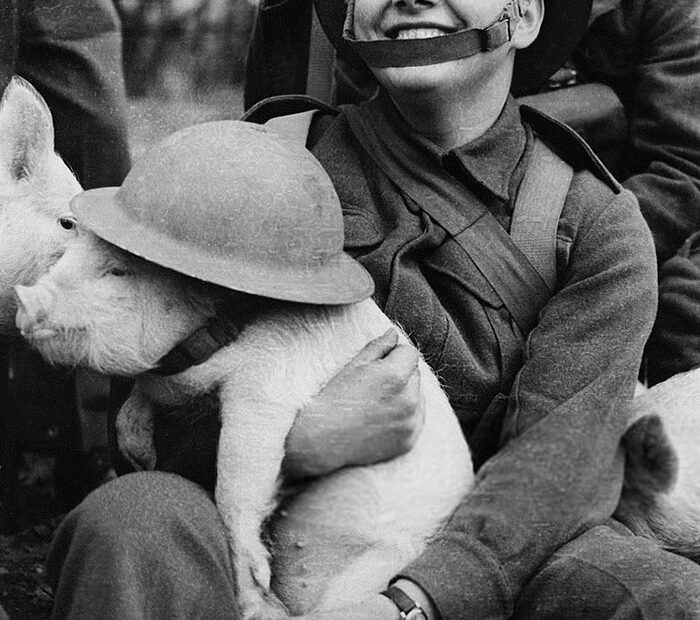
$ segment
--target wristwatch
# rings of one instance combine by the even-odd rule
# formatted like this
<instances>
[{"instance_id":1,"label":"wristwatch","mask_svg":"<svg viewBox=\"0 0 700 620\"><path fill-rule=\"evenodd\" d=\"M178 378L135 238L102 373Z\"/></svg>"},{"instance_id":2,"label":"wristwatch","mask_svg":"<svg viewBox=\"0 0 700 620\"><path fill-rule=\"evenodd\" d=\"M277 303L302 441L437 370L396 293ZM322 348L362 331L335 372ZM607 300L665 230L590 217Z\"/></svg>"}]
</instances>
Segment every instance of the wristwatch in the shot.
<instances>
[{"instance_id":1,"label":"wristwatch","mask_svg":"<svg viewBox=\"0 0 700 620\"><path fill-rule=\"evenodd\" d=\"M391 585L385 590L380 593L388 598L398 607L400 614L401 620L428 620L425 612L418 602L413 599L402 590L396 586Z\"/></svg>"}]
</instances>

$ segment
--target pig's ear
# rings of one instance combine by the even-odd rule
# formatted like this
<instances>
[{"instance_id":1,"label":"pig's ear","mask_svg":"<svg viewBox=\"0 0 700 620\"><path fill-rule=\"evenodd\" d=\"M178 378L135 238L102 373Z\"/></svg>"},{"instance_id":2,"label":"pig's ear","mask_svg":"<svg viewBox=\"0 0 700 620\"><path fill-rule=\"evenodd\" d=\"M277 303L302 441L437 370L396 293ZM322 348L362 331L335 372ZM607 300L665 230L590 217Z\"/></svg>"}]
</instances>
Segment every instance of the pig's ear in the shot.
<instances>
[{"instance_id":1,"label":"pig's ear","mask_svg":"<svg viewBox=\"0 0 700 620\"><path fill-rule=\"evenodd\" d=\"M47 105L39 93L26 80L15 76L8 85L0 102L0 166L0 173L8 176L13 181L26 178L43 177L47 171L54 149L54 132L51 114Z\"/></svg>"}]
</instances>

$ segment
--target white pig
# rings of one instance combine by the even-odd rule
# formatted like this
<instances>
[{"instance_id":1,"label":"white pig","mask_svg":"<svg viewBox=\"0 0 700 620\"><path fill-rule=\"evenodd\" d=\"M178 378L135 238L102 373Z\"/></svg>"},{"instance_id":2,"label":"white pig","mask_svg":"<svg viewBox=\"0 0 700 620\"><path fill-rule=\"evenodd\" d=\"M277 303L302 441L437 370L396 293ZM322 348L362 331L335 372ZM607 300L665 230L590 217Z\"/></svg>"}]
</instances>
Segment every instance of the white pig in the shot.
<instances>
[{"instance_id":1,"label":"white pig","mask_svg":"<svg viewBox=\"0 0 700 620\"><path fill-rule=\"evenodd\" d=\"M54 151L54 138L52 118L46 103L31 85L23 79L15 77L8 85L0 102L0 216L0 235L3 240L0 244L0 334L13 333L16 308L13 286L32 283L60 257L67 243L75 237L75 220L69 210L69 200L81 190L79 183L62 160Z\"/></svg>"},{"instance_id":2,"label":"white pig","mask_svg":"<svg viewBox=\"0 0 700 620\"><path fill-rule=\"evenodd\" d=\"M627 455L626 477L621 501L615 515L637 534L654 540L664 548L700 562L700 368L675 376L638 395L632 404L635 421L625 436Z\"/></svg>"},{"instance_id":3,"label":"white pig","mask_svg":"<svg viewBox=\"0 0 700 620\"><path fill-rule=\"evenodd\" d=\"M320 306L279 302L254 303L261 299L220 289L160 267L114 247L89 232L81 232L65 254L33 288L17 287L20 305L16 323L24 335L51 363L88 366L102 373L137 376L136 386L119 414L121 436L147 438L129 446L132 456L152 467L151 414L153 404L176 405L216 389L219 395L222 427L218 453L216 502L228 532L242 619L286 617L270 591L271 575L268 553L261 540L261 524L273 510L286 436L298 411L370 340L384 333L392 324L371 300L343 306ZM276 593L292 614L350 604L371 592L379 592L390 577L416 556L469 489L473 479L470 456L456 418L436 378L422 359L419 367L425 421L414 448L401 458L372 466L347 468L311 484L289 502L273 525ZM199 365L169 377L149 372L167 352L212 316L223 294L244 324L237 340Z\"/></svg>"}]
</instances>

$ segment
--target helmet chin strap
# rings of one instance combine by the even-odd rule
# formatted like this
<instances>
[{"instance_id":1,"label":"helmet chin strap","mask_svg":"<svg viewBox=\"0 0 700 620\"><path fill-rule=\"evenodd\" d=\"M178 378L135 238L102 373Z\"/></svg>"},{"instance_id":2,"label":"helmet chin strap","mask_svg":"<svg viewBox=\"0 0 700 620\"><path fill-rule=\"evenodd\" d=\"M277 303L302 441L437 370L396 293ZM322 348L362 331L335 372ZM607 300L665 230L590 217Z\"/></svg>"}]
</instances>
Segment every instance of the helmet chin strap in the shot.
<instances>
[{"instance_id":1,"label":"helmet chin strap","mask_svg":"<svg viewBox=\"0 0 700 620\"><path fill-rule=\"evenodd\" d=\"M422 66L441 63L464 58L480 53L494 50L511 40L517 24L525 13L530 0L510 0L497 20L485 29L469 29L441 36L422 39L397 39L359 40L354 37L354 10L355 0L348 0L348 5L343 35L344 40L363 60L371 68Z\"/></svg>"}]
</instances>

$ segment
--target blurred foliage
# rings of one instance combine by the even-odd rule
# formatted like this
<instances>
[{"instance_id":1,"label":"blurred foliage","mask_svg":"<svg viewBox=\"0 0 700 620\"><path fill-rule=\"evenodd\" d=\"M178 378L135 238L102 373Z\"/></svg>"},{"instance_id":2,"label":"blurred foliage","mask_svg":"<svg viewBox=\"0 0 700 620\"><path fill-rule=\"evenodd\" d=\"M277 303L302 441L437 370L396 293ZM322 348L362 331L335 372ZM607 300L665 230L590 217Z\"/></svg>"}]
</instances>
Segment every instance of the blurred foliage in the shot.
<instances>
[{"instance_id":1,"label":"blurred foliage","mask_svg":"<svg viewBox=\"0 0 700 620\"><path fill-rule=\"evenodd\" d=\"M203 90L211 90L240 83L243 79L245 58L255 11L255 0L117 0L115 4L121 16L124 40L124 62L127 91L131 97L154 96L175 99Z\"/></svg>"}]
</instances>

